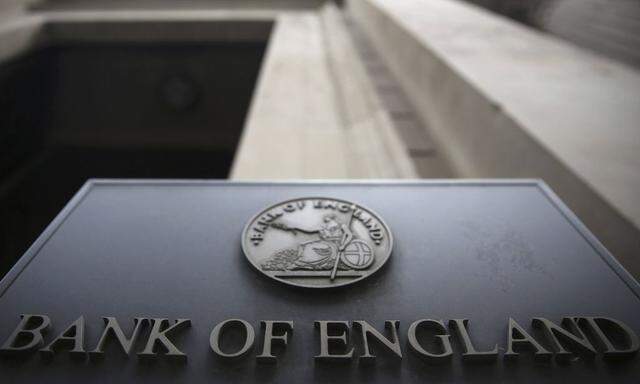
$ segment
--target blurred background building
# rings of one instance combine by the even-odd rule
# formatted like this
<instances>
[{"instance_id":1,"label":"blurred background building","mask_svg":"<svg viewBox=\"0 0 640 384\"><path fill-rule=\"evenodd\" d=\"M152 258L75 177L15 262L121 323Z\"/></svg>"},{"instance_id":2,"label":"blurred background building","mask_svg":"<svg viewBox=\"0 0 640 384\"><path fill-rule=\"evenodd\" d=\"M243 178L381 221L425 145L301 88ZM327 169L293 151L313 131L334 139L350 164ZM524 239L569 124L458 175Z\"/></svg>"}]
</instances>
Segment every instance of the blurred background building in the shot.
<instances>
[{"instance_id":1,"label":"blurred background building","mask_svg":"<svg viewBox=\"0 0 640 384\"><path fill-rule=\"evenodd\" d=\"M246 179L327 178L541 178L549 184L632 273L640 274L640 2L633 0L377 0L264 0L260 1L190 0L5 0L0 3L0 274L6 271L88 178L219 178Z\"/></svg>"},{"instance_id":2,"label":"blurred background building","mask_svg":"<svg viewBox=\"0 0 640 384\"><path fill-rule=\"evenodd\" d=\"M468 0L495 12L549 33L575 44L636 67L640 67L640 3L636 0Z\"/></svg>"}]
</instances>

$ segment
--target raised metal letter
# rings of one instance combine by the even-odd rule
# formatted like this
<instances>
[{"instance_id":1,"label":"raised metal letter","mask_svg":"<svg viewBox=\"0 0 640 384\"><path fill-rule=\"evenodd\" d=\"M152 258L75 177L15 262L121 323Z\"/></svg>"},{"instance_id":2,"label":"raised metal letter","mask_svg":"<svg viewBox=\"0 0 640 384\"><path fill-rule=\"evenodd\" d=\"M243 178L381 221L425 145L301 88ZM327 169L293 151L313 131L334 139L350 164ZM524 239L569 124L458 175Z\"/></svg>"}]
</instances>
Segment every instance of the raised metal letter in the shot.
<instances>
[{"instance_id":1,"label":"raised metal letter","mask_svg":"<svg viewBox=\"0 0 640 384\"><path fill-rule=\"evenodd\" d=\"M184 362L187 360L187 355L180 351L176 347L168 338L169 334L191 326L191 321L188 319L177 319L174 325L167 328L164 327L169 324L169 320L164 318L152 318L153 326L146 345L143 351L138 353L139 359L152 359L157 358L158 354L154 351L156 344L160 343L166 351L166 356Z\"/></svg>"},{"instance_id":2,"label":"raised metal letter","mask_svg":"<svg viewBox=\"0 0 640 384\"><path fill-rule=\"evenodd\" d=\"M397 330L399 321L393 321L385 321L385 326L391 333L392 342L384 336L373 327L365 321L354 321L353 323L358 325L361 329L364 354L359 357L359 362L375 362L376 356L371 354L370 351L368 341L368 336L373 336L380 344L384 346L395 355L398 359L402 359L402 355Z\"/></svg>"},{"instance_id":3,"label":"raised metal letter","mask_svg":"<svg viewBox=\"0 0 640 384\"><path fill-rule=\"evenodd\" d=\"M488 362L496 360L498 353L498 347L497 343L491 351L477 351L472 343L467 329L468 325L468 319L453 319L449 321L449 327L453 329L457 334L462 343L464 351L462 355L462 361L486 361Z\"/></svg>"},{"instance_id":4,"label":"raised metal letter","mask_svg":"<svg viewBox=\"0 0 640 384\"><path fill-rule=\"evenodd\" d=\"M65 330L48 345L44 348L40 349L41 354L46 357L52 357L58 348L59 347L63 347L68 348L72 346L72 348L69 352L69 354L75 357L81 358L85 357L86 353L84 349L84 317L80 316Z\"/></svg>"},{"instance_id":5,"label":"raised metal letter","mask_svg":"<svg viewBox=\"0 0 640 384\"><path fill-rule=\"evenodd\" d=\"M228 319L216 325L212 331L210 337L210 345L213 351L219 356L225 358L238 358L247 354L254 345L255 335L254 328L247 322L241 319ZM246 337L245 338L245 343L241 349L234 353L226 353L221 350L220 345L220 339L222 331L225 327L235 323L239 323L244 328Z\"/></svg>"},{"instance_id":6,"label":"raised metal letter","mask_svg":"<svg viewBox=\"0 0 640 384\"><path fill-rule=\"evenodd\" d=\"M273 341L279 341L286 346L288 342L288 333L293 332L293 321L261 321L262 326L264 329L264 340L262 353L255 358L260 362L267 363L277 363L277 358L273 356L271 350ZM279 335L273 335L274 327L279 327L283 329L283 334Z\"/></svg>"},{"instance_id":7,"label":"raised metal letter","mask_svg":"<svg viewBox=\"0 0 640 384\"><path fill-rule=\"evenodd\" d=\"M95 349L89 353L92 358L102 358L104 355L104 348L107 340L110 334L113 334L117 340L119 345L124 353L128 356L139 335L140 330L147 321L149 319L143 318L135 318L134 323L135 327L130 338L127 339L116 318L112 317L103 317L105 324L105 328L99 341Z\"/></svg>"},{"instance_id":8,"label":"raised metal letter","mask_svg":"<svg viewBox=\"0 0 640 384\"><path fill-rule=\"evenodd\" d=\"M353 355L353 346L347 353L341 354L331 354L329 350L329 343L332 341L346 347L348 343L348 337L349 325L347 321L315 321L315 326L319 329L320 337L320 354L314 357L316 361L339 362L347 362L351 360ZM340 335L329 335L328 330L329 326L344 330Z\"/></svg>"},{"instance_id":9,"label":"raised metal letter","mask_svg":"<svg viewBox=\"0 0 640 384\"><path fill-rule=\"evenodd\" d=\"M508 334L508 342L507 351L504 355L505 359L513 359L518 357L519 353L514 352L514 346L520 348L531 348L535 350L534 358L537 360L548 360L553 354L544 348L531 336L513 319L509 317Z\"/></svg>"},{"instance_id":10,"label":"raised metal letter","mask_svg":"<svg viewBox=\"0 0 640 384\"><path fill-rule=\"evenodd\" d=\"M411 324L408 331L408 338L410 349L427 362L437 364L445 363L450 361L453 353L450 341L450 337L447 333L447 330L442 321L429 319L420 319ZM441 353L432 353L425 350L419 342L417 338L417 331L419 327L431 329L436 333L436 337L443 350Z\"/></svg>"},{"instance_id":11,"label":"raised metal letter","mask_svg":"<svg viewBox=\"0 0 640 384\"><path fill-rule=\"evenodd\" d=\"M596 356L596 351L586 336L578 326L574 319L569 317L564 317L561 323L570 330L557 325L545 318L532 318L532 326L543 330L545 335L555 350L555 359L559 361L568 361L573 354L565 350L561 342L562 340L572 348L574 348L585 357L592 358Z\"/></svg>"},{"instance_id":12,"label":"raised metal letter","mask_svg":"<svg viewBox=\"0 0 640 384\"><path fill-rule=\"evenodd\" d=\"M600 348L603 352L603 358L609 360L622 359L632 357L638 352L640 345L637 335L625 324L615 319L603 317L580 317L577 321L586 325L588 329L597 339ZM607 335L603 327L609 329L618 328L624 335L626 345L622 348L615 347Z\"/></svg>"},{"instance_id":13,"label":"raised metal letter","mask_svg":"<svg viewBox=\"0 0 640 384\"><path fill-rule=\"evenodd\" d=\"M0 353L8 355L16 355L25 354L41 347L44 345L43 333L47 331L51 323L49 317L41 315L22 314L20 323L5 342L0 349ZM28 342L22 345L18 345L17 340L24 340L28 338Z\"/></svg>"}]
</instances>

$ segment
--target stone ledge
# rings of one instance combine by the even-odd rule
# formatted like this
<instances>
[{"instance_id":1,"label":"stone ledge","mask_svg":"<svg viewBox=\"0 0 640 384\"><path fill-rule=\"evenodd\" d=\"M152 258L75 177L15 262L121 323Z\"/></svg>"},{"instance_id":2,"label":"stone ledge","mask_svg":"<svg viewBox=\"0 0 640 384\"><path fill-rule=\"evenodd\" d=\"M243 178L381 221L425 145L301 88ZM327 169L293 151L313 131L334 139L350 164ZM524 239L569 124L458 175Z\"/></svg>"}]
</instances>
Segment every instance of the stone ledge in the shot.
<instances>
[{"instance_id":1,"label":"stone ledge","mask_svg":"<svg viewBox=\"0 0 640 384\"><path fill-rule=\"evenodd\" d=\"M414 166L406 150L389 121L387 111L383 109L352 44L341 15L335 8L329 6L318 12L281 14L276 22L242 138L230 177L238 179L291 178L389 178L416 177Z\"/></svg>"}]
</instances>

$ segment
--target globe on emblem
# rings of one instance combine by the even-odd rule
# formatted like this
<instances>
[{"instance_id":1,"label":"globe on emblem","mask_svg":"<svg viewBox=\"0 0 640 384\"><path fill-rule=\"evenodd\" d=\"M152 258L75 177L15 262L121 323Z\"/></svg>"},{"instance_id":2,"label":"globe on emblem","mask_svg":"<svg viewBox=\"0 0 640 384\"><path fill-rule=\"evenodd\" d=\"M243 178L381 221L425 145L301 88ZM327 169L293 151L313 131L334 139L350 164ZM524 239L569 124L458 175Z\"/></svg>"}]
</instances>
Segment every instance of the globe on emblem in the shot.
<instances>
[{"instance_id":1,"label":"globe on emblem","mask_svg":"<svg viewBox=\"0 0 640 384\"><path fill-rule=\"evenodd\" d=\"M366 269L374 262L374 255L368 244L364 241L357 239L350 241L341 254L341 261L350 267L356 269Z\"/></svg>"}]
</instances>

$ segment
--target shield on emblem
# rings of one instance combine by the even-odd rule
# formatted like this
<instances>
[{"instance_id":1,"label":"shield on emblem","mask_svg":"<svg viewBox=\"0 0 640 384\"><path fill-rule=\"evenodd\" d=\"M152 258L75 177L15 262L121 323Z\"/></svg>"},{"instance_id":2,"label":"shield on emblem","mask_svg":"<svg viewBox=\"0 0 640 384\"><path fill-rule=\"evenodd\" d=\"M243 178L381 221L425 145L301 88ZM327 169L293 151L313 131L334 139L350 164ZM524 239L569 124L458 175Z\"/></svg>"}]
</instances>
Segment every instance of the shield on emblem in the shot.
<instances>
[{"instance_id":1,"label":"shield on emblem","mask_svg":"<svg viewBox=\"0 0 640 384\"><path fill-rule=\"evenodd\" d=\"M374 262L374 256L370 247L364 240L355 239L346 246L340 257L342 262L353 269L366 269Z\"/></svg>"},{"instance_id":2,"label":"shield on emblem","mask_svg":"<svg viewBox=\"0 0 640 384\"><path fill-rule=\"evenodd\" d=\"M295 263L298 267L315 269L318 268L323 268L325 264L335 259L337 252L337 246L330 242L322 240L301 244L298 249L299 258L297 259Z\"/></svg>"}]
</instances>

